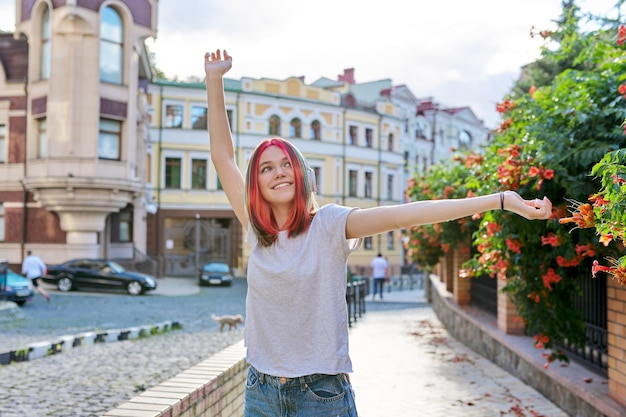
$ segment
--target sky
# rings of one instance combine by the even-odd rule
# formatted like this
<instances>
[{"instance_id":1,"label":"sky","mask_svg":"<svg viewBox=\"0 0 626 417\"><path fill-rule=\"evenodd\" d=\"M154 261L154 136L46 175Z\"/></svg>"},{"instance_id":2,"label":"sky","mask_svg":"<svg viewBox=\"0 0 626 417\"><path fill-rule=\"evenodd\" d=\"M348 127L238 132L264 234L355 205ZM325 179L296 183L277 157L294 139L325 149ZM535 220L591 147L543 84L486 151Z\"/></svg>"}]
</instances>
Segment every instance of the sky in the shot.
<instances>
[{"instance_id":1,"label":"sky","mask_svg":"<svg viewBox=\"0 0 626 417\"><path fill-rule=\"evenodd\" d=\"M469 107L490 129L499 126L499 117L494 107L508 93L520 74L521 67L539 57L542 40L538 37L530 38L531 28L552 29L561 12L561 0L383 0L184 0L159 0L157 37L146 42L155 55L156 66L169 77L177 76L183 80L190 76L203 77L203 58L206 51L225 48L233 58L233 67L226 77L237 79L242 77L283 79L303 76L307 84L323 77L335 79L347 68L354 68L356 82L368 82L389 78L394 86L406 85L417 98L430 97L445 107ZM615 17L617 0L578 0L578 5L585 11L595 15ZM0 0L0 30L14 32L16 0Z\"/></svg>"}]
</instances>

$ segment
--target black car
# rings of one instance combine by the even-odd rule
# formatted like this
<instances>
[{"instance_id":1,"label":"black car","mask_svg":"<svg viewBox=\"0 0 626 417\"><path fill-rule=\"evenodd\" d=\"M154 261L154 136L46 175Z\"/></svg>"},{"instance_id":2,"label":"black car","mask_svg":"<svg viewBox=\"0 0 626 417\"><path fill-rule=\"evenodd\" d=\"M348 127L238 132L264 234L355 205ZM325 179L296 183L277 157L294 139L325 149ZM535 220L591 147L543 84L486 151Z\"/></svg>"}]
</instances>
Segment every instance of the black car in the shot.
<instances>
[{"instance_id":1,"label":"black car","mask_svg":"<svg viewBox=\"0 0 626 417\"><path fill-rule=\"evenodd\" d=\"M225 263L213 262L203 265L199 272L199 285L220 285L231 286L232 284L233 276L229 265Z\"/></svg>"},{"instance_id":2,"label":"black car","mask_svg":"<svg viewBox=\"0 0 626 417\"><path fill-rule=\"evenodd\" d=\"M116 262L104 259L74 259L58 265L48 265L47 274L41 279L45 282L56 285L60 291L64 292L84 288L119 289L125 290L132 295L139 295L157 288L156 278L150 275L127 270Z\"/></svg>"},{"instance_id":3,"label":"black car","mask_svg":"<svg viewBox=\"0 0 626 417\"><path fill-rule=\"evenodd\" d=\"M9 269L7 269L6 280L4 280L4 277L0 277L0 301L5 300L14 302L20 306L24 305L28 301L34 296L34 291L31 280Z\"/></svg>"}]
</instances>

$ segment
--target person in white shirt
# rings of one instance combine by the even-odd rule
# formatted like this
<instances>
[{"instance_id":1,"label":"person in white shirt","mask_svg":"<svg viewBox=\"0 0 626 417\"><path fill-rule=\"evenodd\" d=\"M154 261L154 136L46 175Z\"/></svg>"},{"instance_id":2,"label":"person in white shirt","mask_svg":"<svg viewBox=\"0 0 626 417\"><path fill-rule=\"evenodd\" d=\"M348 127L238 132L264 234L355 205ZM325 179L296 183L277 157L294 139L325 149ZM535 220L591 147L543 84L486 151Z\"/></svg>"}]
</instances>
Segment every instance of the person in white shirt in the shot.
<instances>
[{"instance_id":1,"label":"person in white shirt","mask_svg":"<svg viewBox=\"0 0 626 417\"><path fill-rule=\"evenodd\" d=\"M389 266L387 260L383 257L381 253L378 254L371 262L370 266L372 270L372 275L374 287L373 290L373 299L375 299L376 294L379 293L381 299L383 299L383 291L384 283L388 277L388 270Z\"/></svg>"},{"instance_id":2,"label":"person in white shirt","mask_svg":"<svg viewBox=\"0 0 626 417\"><path fill-rule=\"evenodd\" d=\"M36 291L45 297L48 302L50 301L50 297L46 290L41 286L39 284L39 280L46 272L47 268L45 263L36 255L32 254L32 250L27 252L27 257L23 260L22 267L22 275L23 275L30 279Z\"/></svg>"}]
</instances>

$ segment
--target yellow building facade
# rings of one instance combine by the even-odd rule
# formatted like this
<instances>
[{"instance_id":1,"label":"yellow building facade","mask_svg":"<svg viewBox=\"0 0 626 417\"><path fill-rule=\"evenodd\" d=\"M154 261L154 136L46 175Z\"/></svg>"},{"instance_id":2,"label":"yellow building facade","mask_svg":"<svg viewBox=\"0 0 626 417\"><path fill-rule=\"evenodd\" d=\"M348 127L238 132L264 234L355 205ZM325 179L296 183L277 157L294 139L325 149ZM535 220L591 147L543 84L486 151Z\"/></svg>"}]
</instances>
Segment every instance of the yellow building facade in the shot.
<instances>
[{"instance_id":1,"label":"yellow building facade","mask_svg":"<svg viewBox=\"0 0 626 417\"><path fill-rule=\"evenodd\" d=\"M337 89L306 85L299 77L282 80L244 78L240 80L225 79L225 99L239 166L244 170L254 149L262 139L273 136L285 137L299 148L316 174L318 192L317 199L320 205L332 203L361 208L402 203L404 194L405 164L402 148L404 119L394 104L383 98L372 106L347 106L342 102L344 94ZM159 231L150 238L148 253L164 253L165 273L183 274L195 268L196 264L214 260L227 261L244 275L249 251L211 163L206 113L206 92L203 84L156 82L150 86L149 96L153 109L150 133L149 180L155 212L149 220L151 230ZM369 274L369 262L379 252L383 253L394 267L399 268L404 263L400 231L392 231L387 234L365 238L361 249L350 257L350 267L357 273Z\"/></svg>"}]
</instances>

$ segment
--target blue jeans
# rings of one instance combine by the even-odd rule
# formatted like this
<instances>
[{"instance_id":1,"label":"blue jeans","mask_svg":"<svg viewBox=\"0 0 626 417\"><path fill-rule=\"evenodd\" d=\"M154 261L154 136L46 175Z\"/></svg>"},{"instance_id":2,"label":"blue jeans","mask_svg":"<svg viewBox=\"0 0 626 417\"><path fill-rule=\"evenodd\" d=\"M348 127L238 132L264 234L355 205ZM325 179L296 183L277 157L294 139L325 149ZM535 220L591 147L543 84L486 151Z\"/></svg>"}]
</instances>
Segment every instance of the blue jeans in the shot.
<instances>
[{"instance_id":1,"label":"blue jeans","mask_svg":"<svg viewBox=\"0 0 626 417\"><path fill-rule=\"evenodd\" d=\"M373 298L375 298L376 294L379 293L382 300L383 296L383 289L386 278L382 277L384 278L374 278L374 287Z\"/></svg>"},{"instance_id":2,"label":"blue jeans","mask_svg":"<svg viewBox=\"0 0 626 417\"><path fill-rule=\"evenodd\" d=\"M345 374L329 375L315 374L294 378L284 378L267 375L259 372L254 367L250 366L247 377L245 394L244 417L358 417L355 405L353 390Z\"/></svg>"}]
</instances>

